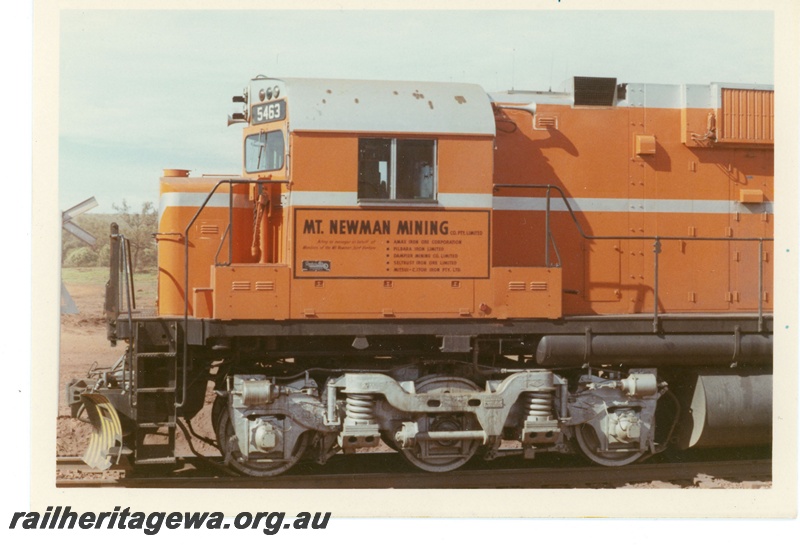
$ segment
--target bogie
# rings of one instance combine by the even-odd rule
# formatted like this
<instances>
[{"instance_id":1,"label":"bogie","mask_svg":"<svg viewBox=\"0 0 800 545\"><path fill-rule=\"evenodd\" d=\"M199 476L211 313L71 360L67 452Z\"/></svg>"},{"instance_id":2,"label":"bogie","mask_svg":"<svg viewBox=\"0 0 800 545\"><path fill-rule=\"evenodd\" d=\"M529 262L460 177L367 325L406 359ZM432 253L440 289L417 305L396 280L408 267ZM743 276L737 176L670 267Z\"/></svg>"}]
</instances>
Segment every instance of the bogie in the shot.
<instances>
[{"instance_id":1,"label":"bogie","mask_svg":"<svg viewBox=\"0 0 800 545\"><path fill-rule=\"evenodd\" d=\"M591 460L604 465L622 465L633 462L653 447L655 405L664 385L658 386L651 370L638 370L614 381L584 375L571 390L567 380L547 370L523 370L484 380L479 385L463 376L420 373L414 380L397 380L392 376L409 377L408 367L388 372L348 372L330 375L322 389L310 378L282 384L263 375L232 375L227 378L228 391L221 392L213 407L213 419L224 459L235 470L254 476L276 475L290 468L302 457L305 449L313 442L317 461L323 463L338 450L348 455L377 447L381 438L416 468L432 472L450 471L461 467L478 454L487 460L496 457L503 438L511 437L523 447L517 451L531 459L536 452L568 451L570 437Z\"/></svg>"}]
</instances>

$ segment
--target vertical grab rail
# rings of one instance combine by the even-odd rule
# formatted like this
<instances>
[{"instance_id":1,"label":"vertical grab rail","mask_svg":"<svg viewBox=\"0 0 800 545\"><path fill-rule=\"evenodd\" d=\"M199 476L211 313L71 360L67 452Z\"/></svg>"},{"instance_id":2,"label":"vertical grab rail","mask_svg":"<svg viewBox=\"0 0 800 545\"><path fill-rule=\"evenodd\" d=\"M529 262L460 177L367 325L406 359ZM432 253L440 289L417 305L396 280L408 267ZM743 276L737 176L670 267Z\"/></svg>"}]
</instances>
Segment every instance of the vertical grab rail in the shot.
<instances>
[{"instance_id":1,"label":"vertical grab rail","mask_svg":"<svg viewBox=\"0 0 800 545\"><path fill-rule=\"evenodd\" d=\"M119 287L119 295L121 299L123 287L126 303L126 310L129 326L129 334L133 336L132 315L132 311L135 307L135 301L132 272L130 252L130 241L122 235L118 235L120 242L120 248L122 259L120 265L123 275L123 283Z\"/></svg>"},{"instance_id":2,"label":"vertical grab rail","mask_svg":"<svg viewBox=\"0 0 800 545\"><path fill-rule=\"evenodd\" d=\"M758 331L763 333L763 300L764 296L763 285L763 263L764 259L763 246L763 238L759 242L759 250L758 287Z\"/></svg>"},{"instance_id":3,"label":"vertical grab rail","mask_svg":"<svg viewBox=\"0 0 800 545\"><path fill-rule=\"evenodd\" d=\"M127 269L126 274L128 275L130 284L129 287L129 305L130 309L136 309L135 290L135 280L134 275L133 262L131 258L131 251L130 247L131 243L128 239L124 239L127 255Z\"/></svg>"},{"instance_id":4,"label":"vertical grab rail","mask_svg":"<svg viewBox=\"0 0 800 545\"><path fill-rule=\"evenodd\" d=\"M545 266L550 268L549 249L550 241L551 237L550 228L550 188L548 185L546 192L546 204L545 227Z\"/></svg>"},{"instance_id":5,"label":"vertical grab rail","mask_svg":"<svg viewBox=\"0 0 800 545\"><path fill-rule=\"evenodd\" d=\"M130 342L135 343L135 334L132 323L132 303L133 281L131 274L129 241L122 235L118 234L117 237L119 241L119 251L122 258L118 265L122 272L126 301L129 333ZM133 393L134 379L133 359L130 360L128 367L129 372L128 381L128 385ZM120 296L123 287L120 283L119 288L118 296ZM135 299L133 303L135 306Z\"/></svg>"},{"instance_id":6,"label":"vertical grab rail","mask_svg":"<svg viewBox=\"0 0 800 545\"><path fill-rule=\"evenodd\" d=\"M231 265L232 261L232 256L231 251L229 248L228 262L224 263L219 262L219 255L225 242L227 238L231 232L231 225L229 224L223 233L222 239L215 254L214 261L215 259L215 266L226 266Z\"/></svg>"},{"instance_id":7,"label":"vertical grab rail","mask_svg":"<svg viewBox=\"0 0 800 545\"><path fill-rule=\"evenodd\" d=\"M117 335L116 326L119 315L119 273L120 266L119 257L120 253L119 230L118 224L112 223L110 226L110 247L109 278L106 284L104 308L106 319L107 338L114 348L117 343Z\"/></svg>"},{"instance_id":8,"label":"vertical grab rail","mask_svg":"<svg viewBox=\"0 0 800 545\"><path fill-rule=\"evenodd\" d=\"M550 233L550 240L553 246L553 251L554 249L556 261L554 265L557 267L561 267L561 262L560 253L554 239L552 235L552 233ZM550 264L548 264L549 268Z\"/></svg>"},{"instance_id":9,"label":"vertical grab rail","mask_svg":"<svg viewBox=\"0 0 800 545\"><path fill-rule=\"evenodd\" d=\"M658 236L656 236L653 244L654 258L654 300L653 323L653 333L658 333L660 328L658 304L659 296L658 297L659 289L659 255L661 252L661 243Z\"/></svg>"}]
</instances>

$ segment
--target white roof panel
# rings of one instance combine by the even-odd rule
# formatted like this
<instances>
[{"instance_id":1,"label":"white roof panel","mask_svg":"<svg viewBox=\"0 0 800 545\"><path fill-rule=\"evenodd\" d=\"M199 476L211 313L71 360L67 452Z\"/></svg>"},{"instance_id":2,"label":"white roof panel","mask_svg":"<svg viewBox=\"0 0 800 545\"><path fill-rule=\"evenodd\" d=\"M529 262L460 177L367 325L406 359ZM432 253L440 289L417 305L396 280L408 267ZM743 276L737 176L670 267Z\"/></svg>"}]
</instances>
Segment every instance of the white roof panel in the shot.
<instances>
[{"instance_id":1,"label":"white roof panel","mask_svg":"<svg viewBox=\"0 0 800 545\"><path fill-rule=\"evenodd\" d=\"M342 131L355 132L495 135L495 122L489 96L479 85L454 83L286 78L259 78L250 81L250 95L251 105L258 103L259 90L278 87L281 99L286 99L290 127L291 131Z\"/></svg>"}]
</instances>

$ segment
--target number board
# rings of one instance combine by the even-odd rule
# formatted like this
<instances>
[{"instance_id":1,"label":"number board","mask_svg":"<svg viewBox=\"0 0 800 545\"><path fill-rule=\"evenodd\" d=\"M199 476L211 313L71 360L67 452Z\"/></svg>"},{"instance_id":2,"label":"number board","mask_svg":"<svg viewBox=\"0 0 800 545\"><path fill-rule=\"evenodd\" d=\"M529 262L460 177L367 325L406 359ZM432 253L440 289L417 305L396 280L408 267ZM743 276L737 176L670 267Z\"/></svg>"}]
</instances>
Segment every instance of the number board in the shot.
<instances>
[{"instance_id":1,"label":"number board","mask_svg":"<svg viewBox=\"0 0 800 545\"><path fill-rule=\"evenodd\" d=\"M286 107L285 100L280 100L274 102L263 104L254 105L251 109L251 124L255 125L269 122L285 120L286 116Z\"/></svg>"}]
</instances>

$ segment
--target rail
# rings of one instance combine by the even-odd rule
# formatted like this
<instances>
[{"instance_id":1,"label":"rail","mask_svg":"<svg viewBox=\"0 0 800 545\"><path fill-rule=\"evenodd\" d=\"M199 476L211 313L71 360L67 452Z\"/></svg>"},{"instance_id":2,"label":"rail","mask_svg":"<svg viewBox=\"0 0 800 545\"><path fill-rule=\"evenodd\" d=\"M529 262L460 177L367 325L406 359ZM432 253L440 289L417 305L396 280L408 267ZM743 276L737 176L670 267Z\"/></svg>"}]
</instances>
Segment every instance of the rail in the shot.
<instances>
[{"instance_id":1,"label":"rail","mask_svg":"<svg viewBox=\"0 0 800 545\"><path fill-rule=\"evenodd\" d=\"M549 268L549 246L551 242L557 253L557 248L550 226L551 204L551 191L555 190L559 194L559 198L566 208L581 237L587 240L640 240L653 242L654 264L654 280L653 291L654 299L653 322L653 332L658 333L660 329L659 305L659 256L661 252L661 241L675 241L742 242L757 242L759 250L758 255L758 331L763 333L764 323L763 298L763 266L764 260L763 247L764 241L774 241L774 238L760 237L685 237L650 235L623 235L619 236L603 235L590 235L585 232L578 219L563 190L558 186L547 184L494 184L494 192L503 189L544 190L546 202L545 209L545 263ZM556 265L560 267L560 255Z\"/></svg>"},{"instance_id":2,"label":"rail","mask_svg":"<svg viewBox=\"0 0 800 545\"><path fill-rule=\"evenodd\" d=\"M772 460L769 453L760 448L722 450L713 448L710 452L685 451L681 463L664 457L617 468L594 466L577 458L567 460L552 453L538 454L535 464L516 455L487 462L473 460L465 467L452 472L429 473L407 469L397 462L397 454L365 453L354 455L336 455L323 467L302 463L285 474L268 478L256 478L227 475L194 457L178 458L180 473L166 474L155 472L151 474L128 467L118 468L128 472L116 478L105 477L102 472L89 475L90 471L76 458L59 458L56 467L64 473L55 483L58 488L124 487L129 488L180 488L241 489L246 488L319 489L414 488L418 489L455 488L523 488L530 489L553 488L600 488L623 487L632 483L658 483L654 488L662 487L665 482L678 484L682 488L706 488L723 486L716 480L749 484L748 488L769 488L773 478ZM68 471L84 471L82 479L67 479ZM214 462L222 463L222 457L211 457Z\"/></svg>"}]
</instances>

